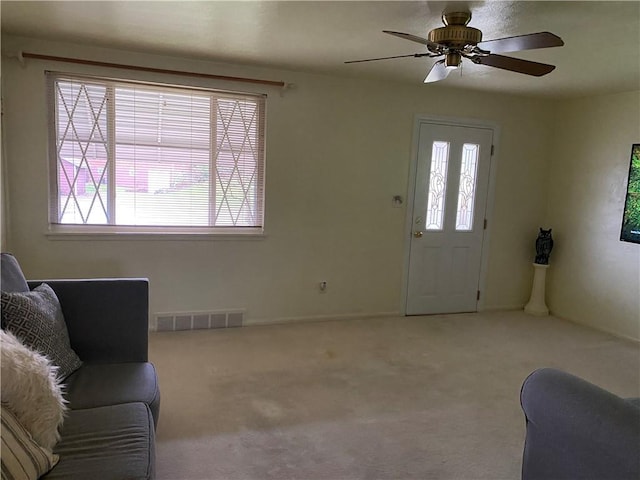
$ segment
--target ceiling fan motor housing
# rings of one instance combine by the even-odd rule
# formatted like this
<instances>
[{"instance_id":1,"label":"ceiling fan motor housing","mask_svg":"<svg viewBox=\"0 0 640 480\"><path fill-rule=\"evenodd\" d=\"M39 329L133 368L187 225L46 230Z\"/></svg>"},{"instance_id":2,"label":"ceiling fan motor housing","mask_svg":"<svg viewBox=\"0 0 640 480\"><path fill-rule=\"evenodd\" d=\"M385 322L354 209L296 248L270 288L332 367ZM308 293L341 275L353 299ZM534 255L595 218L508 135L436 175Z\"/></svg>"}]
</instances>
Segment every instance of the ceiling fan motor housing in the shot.
<instances>
[{"instance_id":1,"label":"ceiling fan motor housing","mask_svg":"<svg viewBox=\"0 0 640 480\"><path fill-rule=\"evenodd\" d=\"M475 45L482 40L482 32L475 28L462 25L447 25L447 26L435 29L429 32L428 39L431 42L454 48L462 48L467 45Z\"/></svg>"},{"instance_id":2,"label":"ceiling fan motor housing","mask_svg":"<svg viewBox=\"0 0 640 480\"><path fill-rule=\"evenodd\" d=\"M468 45L475 45L482 40L482 32L472 27L468 27L467 25L471 19L471 12L445 12L442 16L442 20L446 27L437 28L429 32L428 39L431 42L447 46L451 48L457 48L461 49Z\"/></svg>"}]
</instances>

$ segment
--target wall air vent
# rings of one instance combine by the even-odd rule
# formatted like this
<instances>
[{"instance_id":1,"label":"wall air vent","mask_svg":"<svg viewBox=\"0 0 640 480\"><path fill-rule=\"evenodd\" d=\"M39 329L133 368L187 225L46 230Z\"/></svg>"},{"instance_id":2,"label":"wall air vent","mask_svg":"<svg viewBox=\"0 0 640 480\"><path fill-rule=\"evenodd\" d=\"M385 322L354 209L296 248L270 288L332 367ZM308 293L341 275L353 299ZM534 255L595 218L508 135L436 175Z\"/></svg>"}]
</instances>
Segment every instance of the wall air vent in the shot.
<instances>
[{"instance_id":1,"label":"wall air vent","mask_svg":"<svg viewBox=\"0 0 640 480\"><path fill-rule=\"evenodd\" d=\"M154 315L154 325L152 325L152 330L159 331L175 331L224 328L243 327L245 312L242 310L230 310L228 311L202 312L189 312L159 313Z\"/></svg>"}]
</instances>

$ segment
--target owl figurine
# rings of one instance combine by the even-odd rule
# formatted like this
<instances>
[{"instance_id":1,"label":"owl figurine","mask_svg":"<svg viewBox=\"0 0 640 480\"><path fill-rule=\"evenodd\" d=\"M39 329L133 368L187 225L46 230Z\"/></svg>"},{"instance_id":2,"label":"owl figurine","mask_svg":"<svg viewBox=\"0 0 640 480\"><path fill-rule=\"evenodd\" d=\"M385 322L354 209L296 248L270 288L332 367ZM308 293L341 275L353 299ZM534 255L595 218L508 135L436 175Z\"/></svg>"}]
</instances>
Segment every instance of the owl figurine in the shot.
<instances>
[{"instance_id":1,"label":"owl figurine","mask_svg":"<svg viewBox=\"0 0 640 480\"><path fill-rule=\"evenodd\" d=\"M549 256L552 250L554 244L551 233L552 229L547 230L540 228L538 236L536 240L536 252L535 263L538 264L549 265Z\"/></svg>"}]
</instances>

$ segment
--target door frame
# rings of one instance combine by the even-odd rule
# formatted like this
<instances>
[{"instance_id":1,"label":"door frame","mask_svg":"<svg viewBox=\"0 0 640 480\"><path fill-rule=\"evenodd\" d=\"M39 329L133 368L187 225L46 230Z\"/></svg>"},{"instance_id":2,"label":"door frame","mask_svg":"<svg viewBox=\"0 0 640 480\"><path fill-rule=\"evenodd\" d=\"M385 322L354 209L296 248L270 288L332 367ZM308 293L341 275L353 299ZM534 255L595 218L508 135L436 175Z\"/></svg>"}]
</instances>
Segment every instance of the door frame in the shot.
<instances>
[{"instance_id":1,"label":"door frame","mask_svg":"<svg viewBox=\"0 0 640 480\"><path fill-rule=\"evenodd\" d=\"M411 235L413 227L415 189L418 161L420 129L425 124L435 124L449 126L479 128L487 129L493 131L493 153L490 157L489 180L485 217L487 221L487 227L484 233L481 254L480 278L479 282L480 296L477 305L477 311L483 311L486 307L486 279L488 271L488 263L490 239L493 228L493 216L498 159L500 148L500 125L492 121L474 118L465 118L417 114L414 118L414 122L407 194L407 204L405 224L404 254L400 311L402 315L407 316L408 274L409 274Z\"/></svg>"}]
</instances>

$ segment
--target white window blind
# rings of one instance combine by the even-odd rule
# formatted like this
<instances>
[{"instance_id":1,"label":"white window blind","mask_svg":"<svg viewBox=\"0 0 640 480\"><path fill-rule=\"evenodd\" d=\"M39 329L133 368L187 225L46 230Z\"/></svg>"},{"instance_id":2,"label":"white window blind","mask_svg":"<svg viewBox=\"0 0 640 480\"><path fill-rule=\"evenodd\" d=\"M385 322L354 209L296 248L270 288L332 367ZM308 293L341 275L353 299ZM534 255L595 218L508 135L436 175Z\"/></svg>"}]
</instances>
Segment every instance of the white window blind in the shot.
<instances>
[{"instance_id":1,"label":"white window blind","mask_svg":"<svg viewBox=\"0 0 640 480\"><path fill-rule=\"evenodd\" d=\"M240 94L191 88L175 87L48 73L51 133L50 138L51 182L50 219L51 224L193 227L263 227L265 99L263 95Z\"/></svg>"}]
</instances>

